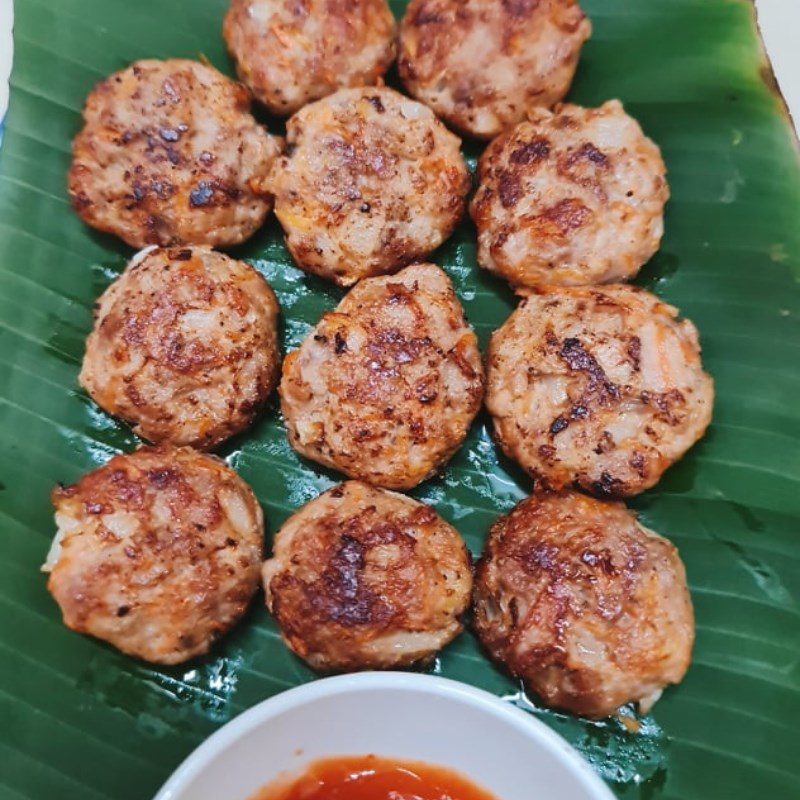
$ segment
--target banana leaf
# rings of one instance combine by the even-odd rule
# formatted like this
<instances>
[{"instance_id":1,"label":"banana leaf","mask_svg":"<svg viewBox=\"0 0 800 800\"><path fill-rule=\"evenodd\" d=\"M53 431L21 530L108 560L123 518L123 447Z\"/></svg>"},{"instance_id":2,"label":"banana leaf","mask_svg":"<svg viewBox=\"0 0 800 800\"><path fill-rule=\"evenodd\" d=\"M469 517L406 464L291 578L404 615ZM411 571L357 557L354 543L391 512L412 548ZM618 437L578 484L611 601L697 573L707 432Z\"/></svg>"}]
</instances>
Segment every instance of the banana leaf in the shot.
<instances>
[{"instance_id":1,"label":"banana leaf","mask_svg":"<svg viewBox=\"0 0 800 800\"><path fill-rule=\"evenodd\" d=\"M534 713L575 745L622 798L730 800L800 796L800 173L796 145L784 108L772 87L748 0L581 0L594 25L569 99L589 106L617 96L663 149L672 190L662 249L636 279L694 320L701 333L705 364L716 380L716 416L707 436L649 492L632 502L646 524L676 542L685 561L697 614L697 642L692 666L683 684L668 691L634 733L617 720L590 722L545 710L487 661L469 632L448 647L432 668L435 672L488 689ZM260 599L245 619L210 655L179 668L154 668L124 657L105 645L67 631L38 571L54 531L48 492L137 443L132 433L97 409L75 383L94 299L122 270L131 252L121 243L85 228L69 207L64 184L71 139L79 128L81 102L96 80L142 57L202 57L232 75L220 33L226 0L16 0L15 61L0 169L0 799L146 799L194 746L231 717L268 696L316 677L283 646ZM473 553L479 552L491 521L528 493L530 481L495 448L482 415L445 473L414 491L460 529ZM222 453L254 488L264 506L270 536L292 511L338 479L290 451L274 400L255 427L224 447ZM260 269L276 290L283 308L283 346L292 349L341 292L293 267L274 219L235 253ZM508 287L475 267L475 233L467 221L434 257L451 275L482 345L515 305ZM472 166L481 146L467 142L464 146Z\"/></svg>"}]
</instances>

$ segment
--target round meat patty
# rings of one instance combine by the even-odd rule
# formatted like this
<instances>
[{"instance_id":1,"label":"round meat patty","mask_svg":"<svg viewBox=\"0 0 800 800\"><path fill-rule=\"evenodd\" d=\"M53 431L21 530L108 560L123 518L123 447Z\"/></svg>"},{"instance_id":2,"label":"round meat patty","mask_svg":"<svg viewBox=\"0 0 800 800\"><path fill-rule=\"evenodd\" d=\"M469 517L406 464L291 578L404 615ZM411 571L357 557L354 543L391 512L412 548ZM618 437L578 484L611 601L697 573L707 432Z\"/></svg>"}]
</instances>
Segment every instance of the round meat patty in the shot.
<instances>
[{"instance_id":1,"label":"round meat patty","mask_svg":"<svg viewBox=\"0 0 800 800\"><path fill-rule=\"evenodd\" d=\"M394 276L366 279L351 290L334 311L325 314L300 347L286 357L280 388L281 404L290 443L302 455L354 477L386 488L409 489L438 471L460 446L480 406L483 393L483 372L476 336L468 326L449 279L441 269L431 264L412 265Z\"/></svg>"},{"instance_id":2,"label":"round meat patty","mask_svg":"<svg viewBox=\"0 0 800 800\"><path fill-rule=\"evenodd\" d=\"M593 110L564 104L553 113L542 109L492 142L479 160L479 187L469 208L478 230L478 260L481 266L519 286L596 284L631 279L659 248L663 230L663 211L669 195L665 166L658 147L644 135L638 123L626 114L616 99Z\"/></svg>"},{"instance_id":3,"label":"round meat patty","mask_svg":"<svg viewBox=\"0 0 800 800\"><path fill-rule=\"evenodd\" d=\"M483 139L493 138L507 127L523 120L528 110L534 107L548 107L564 98L573 79L582 46L591 33L591 27L576 0L410 0L400 27L399 73L409 93L429 106L443 119L462 132Z\"/></svg>"},{"instance_id":4,"label":"round meat patty","mask_svg":"<svg viewBox=\"0 0 800 800\"><path fill-rule=\"evenodd\" d=\"M52 495L58 531L43 570L50 573L48 588L61 609L66 627L107 641L125 653L158 664L176 664L203 653L243 615L257 589L263 546L263 521L261 509L249 486L220 460L187 448L143 447L130 454L115 456L105 465L83 476L75 485L55 488Z\"/></svg>"},{"instance_id":5,"label":"round meat patty","mask_svg":"<svg viewBox=\"0 0 800 800\"><path fill-rule=\"evenodd\" d=\"M101 408L133 425L136 433L150 441L211 448L249 425L277 383L280 359L277 338L278 303L272 290L255 268L205 247L174 249L154 248L137 256L97 302L94 328L88 339L79 382Z\"/></svg>"},{"instance_id":6,"label":"round meat patty","mask_svg":"<svg viewBox=\"0 0 800 800\"><path fill-rule=\"evenodd\" d=\"M236 63L239 76L250 88L255 96L272 114L285 115L293 113L306 104L332 93L340 88L375 84L394 60L396 24L386 0L233 0L225 18L223 33L229 50Z\"/></svg>"},{"instance_id":7,"label":"round meat patty","mask_svg":"<svg viewBox=\"0 0 800 800\"><path fill-rule=\"evenodd\" d=\"M317 670L341 671L396 668L431 658L463 629L459 618L469 604L472 582L469 554L458 533L428 506L404 496L352 480L323 493L289 518L274 538L273 557L262 566L267 606L276 618L287 646Z\"/></svg>"},{"instance_id":8,"label":"round meat patty","mask_svg":"<svg viewBox=\"0 0 800 800\"><path fill-rule=\"evenodd\" d=\"M635 701L645 714L667 685L680 682L688 669L694 637L694 617L684 569L675 546L646 528L620 503L601 502L576 493L529 497L495 523L476 571L474 599L474 627L486 650L548 705L594 718L610 715L620 706Z\"/></svg>"},{"instance_id":9,"label":"round meat patty","mask_svg":"<svg viewBox=\"0 0 800 800\"><path fill-rule=\"evenodd\" d=\"M362 277L391 272L434 251L452 232L464 210L470 179L458 138L447 130L430 110L386 87L342 90L301 110L287 122L286 153L276 164L273 186L276 214L285 232L287 245L298 266L348 287Z\"/></svg>"},{"instance_id":10,"label":"round meat patty","mask_svg":"<svg viewBox=\"0 0 800 800\"><path fill-rule=\"evenodd\" d=\"M246 88L208 66L189 60L142 60L100 82L88 96L83 112L85 126L73 141L73 158L68 181L72 205L85 222L98 229L118 236L131 246L201 244L226 247L244 241L261 226L273 203L264 185L271 166L280 149L279 140L268 135L249 114L250 98Z\"/></svg>"},{"instance_id":11,"label":"round meat patty","mask_svg":"<svg viewBox=\"0 0 800 800\"><path fill-rule=\"evenodd\" d=\"M690 320L677 320L677 310L644 290L622 284L602 287L544 288L530 295L492 337L488 354L487 407L493 418L496 436L504 451L535 478L554 490L573 484L603 496L630 496L655 485L665 469L681 457L703 434L712 417L713 381L702 369L697 332Z\"/></svg>"}]
</instances>

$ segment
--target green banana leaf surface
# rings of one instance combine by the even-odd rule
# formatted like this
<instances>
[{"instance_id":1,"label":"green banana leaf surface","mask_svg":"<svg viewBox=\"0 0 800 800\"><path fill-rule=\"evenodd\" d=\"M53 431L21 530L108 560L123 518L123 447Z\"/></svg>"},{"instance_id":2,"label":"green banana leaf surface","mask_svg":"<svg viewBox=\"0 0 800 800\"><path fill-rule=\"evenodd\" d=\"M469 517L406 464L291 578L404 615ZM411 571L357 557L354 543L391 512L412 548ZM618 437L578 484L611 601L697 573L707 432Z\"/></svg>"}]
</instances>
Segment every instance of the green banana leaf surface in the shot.
<instances>
[{"instance_id":1,"label":"green banana leaf surface","mask_svg":"<svg viewBox=\"0 0 800 800\"><path fill-rule=\"evenodd\" d=\"M706 437L649 492L631 502L646 524L677 543L687 568L698 621L693 666L681 686L669 689L634 734L617 720L590 722L545 710L487 661L469 632L440 654L434 672L490 690L529 710L568 739L623 798L726 800L800 797L800 167L790 122L770 85L750 0L581 0L594 25L569 99L589 106L617 96L663 149L672 191L662 249L636 280L679 308L699 326L706 367L716 380L716 417ZM11 99L0 156L0 799L141 800L148 797L199 742L236 714L271 695L316 677L284 647L259 597L243 622L209 656L178 668L152 668L65 629L39 570L54 532L49 493L56 481L69 482L137 442L128 429L98 410L76 383L95 298L122 271L131 250L86 228L69 208L65 185L71 139L80 127L80 107L95 81L141 57L203 57L232 75L220 34L226 0L17 0ZM466 443L442 474L413 491L455 525L477 555L492 520L526 495L531 483L494 447L485 416L478 417ZM289 448L274 399L256 425L221 451L257 492L266 513L269 537L290 513L337 480L335 475L297 457ZM273 285L283 306L283 348L292 349L342 292L294 268L273 218L260 233L233 253L253 263ZM435 256L452 277L482 346L515 305L507 286L476 268L474 229L467 221ZM464 143L472 168L481 146ZM531 799L547 795L531 786Z\"/></svg>"}]
</instances>

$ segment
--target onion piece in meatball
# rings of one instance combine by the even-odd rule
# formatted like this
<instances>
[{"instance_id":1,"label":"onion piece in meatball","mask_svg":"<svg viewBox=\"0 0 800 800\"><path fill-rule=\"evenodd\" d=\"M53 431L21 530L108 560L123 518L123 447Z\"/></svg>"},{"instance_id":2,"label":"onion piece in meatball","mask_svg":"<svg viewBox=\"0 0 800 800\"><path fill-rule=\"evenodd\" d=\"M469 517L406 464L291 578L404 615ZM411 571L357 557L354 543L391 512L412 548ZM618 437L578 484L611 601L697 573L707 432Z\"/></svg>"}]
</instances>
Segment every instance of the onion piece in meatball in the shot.
<instances>
[{"instance_id":1,"label":"onion piece in meatball","mask_svg":"<svg viewBox=\"0 0 800 800\"><path fill-rule=\"evenodd\" d=\"M257 589L263 544L263 519L261 509L249 486L220 460L187 448L143 447L130 454L115 456L105 465L83 476L75 485L55 488L52 495L58 532L43 570L49 572L48 588L61 609L65 626L106 641L125 653L153 663L176 664L203 653L241 618Z\"/></svg>"},{"instance_id":2,"label":"onion piece in meatball","mask_svg":"<svg viewBox=\"0 0 800 800\"><path fill-rule=\"evenodd\" d=\"M116 235L132 246L202 244L224 247L243 242L261 226L273 203L265 187L268 173L279 150L279 140L268 135L251 116L248 90L210 67L187 59L141 60L100 82L88 96L83 113L85 125L73 142L73 157L68 180L72 205L85 222L95 228Z\"/></svg>"},{"instance_id":3,"label":"onion piece in meatball","mask_svg":"<svg viewBox=\"0 0 800 800\"><path fill-rule=\"evenodd\" d=\"M688 669L694 637L694 617L683 566L674 545L641 525L621 503L601 502L576 493L529 497L495 523L476 571L474 598L474 628L487 651L548 705L597 719L614 713L618 707L635 701L645 713L667 685L680 682Z\"/></svg>"},{"instance_id":4,"label":"onion piece in meatball","mask_svg":"<svg viewBox=\"0 0 800 800\"><path fill-rule=\"evenodd\" d=\"M464 211L470 179L458 138L447 130L426 107L386 87L342 90L301 110L287 122L286 153L276 163L272 188L275 195L275 211L286 235L286 244L299 267L347 287L365 276L390 273L433 252L452 232Z\"/></svg>"},{"instance_id":5,"label":"onion piece in meatball","mask_svg":"<svg viewBox=\"0 0 800 800\"><path fill-rule=\"evenodd\" d=\"M291 516L274 538L273 557L262 566L267 606L275 617L287 645L314 669L332 671L397 668L430 659L463 629L459 617L469 605L472 577L468 552L458 533L429 507L416 500L351 480L325 492Z\"/></svg>"},{"instance_id":6,"label":"onion piece in meatball","mask_svg":"<svg viewBox=\"0 0 800 800\"><path fill-rule=\"evenodd\" d=\"M658 249L663 232L664 207L669 195L665 166L658 147L643 133L638 123L625 112L617 100L589 109L571 105L558 106L554 113L541 109L491 143L479 161L479 187L469 208L478 230L478 260L481 266L517 286L597 284L631 279Z\"/></svg>"},{"instance_id":7,"label":"onion piece in meatball","mask_svg":"<svg viewBox=\"0 0 800 800\"><path fill-rule=\"evenodd\" d=\"M447 275L435 265L419 264L408 267L395 276L365 279L350 291L335 310L324 315L299 348L286 357L280 387L281 405L290 443L301 454L351 477L389 488L411 488L439 470L462 443L480 406L483 392L483 371L475 334L467 324Z\"/></svg>"},{"instance_id":8,"label":"onion piece in meatball","mask_svg":"<svg viewBox=\"0 0 800 800\"><path fill-rule=\"evenodd\" d=\"M272 114L285 115L293 113L309 102L319 99L341 88L376 84L394 60L396 24L386 0L236 0L232 0L224 22L223 34L242 81L247 84L255 96Z\"/></svg>"},{"instance_id":9,"label":"onion piece in meatball","mask_svg":"<svg viewBox=\"0 0 800 800\"><path fill-rule=\"evenodd\" d=\"M663 472L701 438L711 420L714 382L702 369L697 331L690 321L677 319L677 310L643 289L620 284L602 287L544 288L530 294L492 337L488 352L487 407L493 418L495 434L503 450L538 481L553 490L574 485L601 496L631 496L656 484Z\"/></svg>"},{"instance_id":10,"label":"onion piece in meatball","mask_svg":"<svg viewBox=\"0 0 800 800\"><path fill-rule=\"evenodd\" d=\"M400 27L399 73L410 94L428 105L446 122L463 133L484 139L492 138L507 127L523 120L530 108L551 106L565 97L573 78L582 46L591 33L591 27L576 0L410 0Z\"/></svg>"},{"instance_id":11,"label":"onion piece in meatball","mask_svg":"<svg viewBox=\"0 0 800 800\"><path fill-rule=\"evenodd\" d=\"M279 360L277 335L278 303L271 288L255 268L205 247L165 249L156 247L139 254L97 302L95 328L89 336L79 381L101 408L133 425L136 433L154 443L166 442L209 449L248 426L278 382Z\"/></svg>"}]
</instances>

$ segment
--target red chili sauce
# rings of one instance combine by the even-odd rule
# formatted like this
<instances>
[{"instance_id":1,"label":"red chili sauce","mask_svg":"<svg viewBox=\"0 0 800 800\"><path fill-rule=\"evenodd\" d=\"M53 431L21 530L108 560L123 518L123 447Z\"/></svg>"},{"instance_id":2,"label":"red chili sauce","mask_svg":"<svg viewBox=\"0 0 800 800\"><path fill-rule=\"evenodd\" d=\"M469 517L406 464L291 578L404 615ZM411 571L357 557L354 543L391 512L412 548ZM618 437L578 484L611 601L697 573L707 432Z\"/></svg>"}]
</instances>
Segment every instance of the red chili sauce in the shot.
<instances>
[{"instance_id":1,"label":"red chili sauce","mask_svg":"<svg viewBox=\"0 0 800 800\"><path fill-rule=\"evenodd\" d=\"M404 761L370 755L332 758L313 762L297 777L279 780L267 785L249 800L498 800L494 797L457 772L438 766L416 761Z\"/></svg>"}]
</instances>

